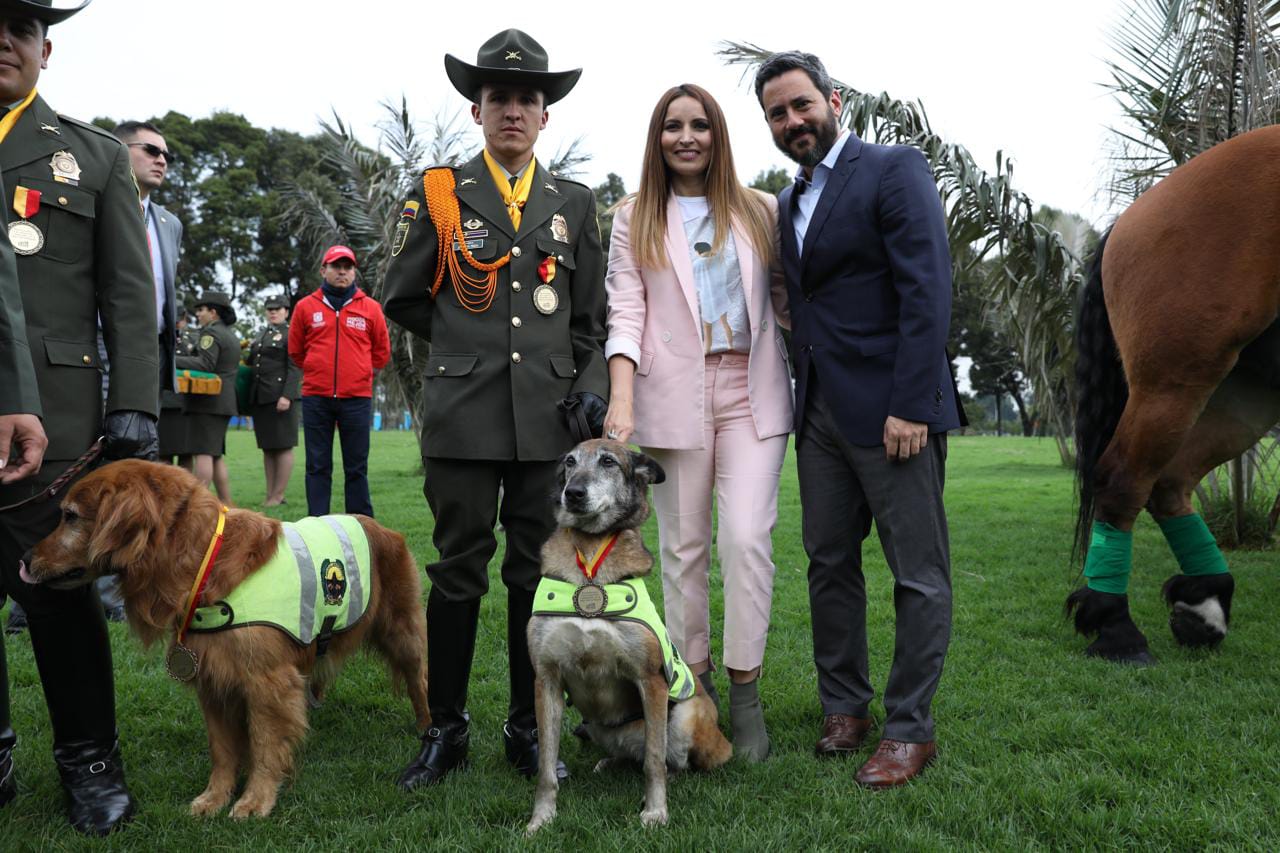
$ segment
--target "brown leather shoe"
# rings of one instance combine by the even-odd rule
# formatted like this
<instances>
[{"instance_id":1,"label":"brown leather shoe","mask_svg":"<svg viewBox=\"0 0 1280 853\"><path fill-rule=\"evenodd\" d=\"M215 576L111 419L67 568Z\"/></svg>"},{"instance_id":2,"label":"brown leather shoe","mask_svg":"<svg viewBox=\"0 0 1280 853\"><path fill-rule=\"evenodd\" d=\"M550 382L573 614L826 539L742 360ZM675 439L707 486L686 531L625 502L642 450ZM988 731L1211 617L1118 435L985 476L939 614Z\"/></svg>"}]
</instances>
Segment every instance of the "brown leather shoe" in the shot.
<instances>
[{"instance_id":1,"label":"brown leather shoe","mask_svg":"<svg viewBox=\"0 0 1280 853\"><path fill-rule=\"evenodd\" d=\"M936 742L914 743L883 739L878 746L876 751L856 775L856 781L863 786L874 788L888 788L902 785L921 773L936 757Z\"/></svg>"},{"instance_id":2,"label":"brown leather shoe","mask_svg":"<svg viewBox=\"0 0 1280 853\"><path fill-rule=\"evenodd\" d=\"M871 725L871 718L862 718L841 714L831 714L824 717L822 734L815 747L815 754L820 757L839 756L854 752L861 748Z\"/></svg>"}]
</instances>

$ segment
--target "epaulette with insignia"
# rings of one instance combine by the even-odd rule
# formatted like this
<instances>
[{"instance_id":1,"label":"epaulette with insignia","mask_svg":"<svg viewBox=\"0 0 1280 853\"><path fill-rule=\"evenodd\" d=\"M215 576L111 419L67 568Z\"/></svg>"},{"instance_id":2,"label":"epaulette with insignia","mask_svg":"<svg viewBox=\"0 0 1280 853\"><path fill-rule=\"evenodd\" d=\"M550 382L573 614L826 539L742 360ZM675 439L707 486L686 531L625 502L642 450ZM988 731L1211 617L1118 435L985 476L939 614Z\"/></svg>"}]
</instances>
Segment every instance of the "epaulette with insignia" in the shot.
<instances>
[{"instance_id":1,"label":"epaulette with insignia","mask_svg":"<svg viewBox=\"0 0 1280 853\"><path fill-rule=\"evenodd\" d=\"M61 122L81 129L90 131L106 139L122 144L119 139L110 132L98 126L60 113L56 113Z\"/></svg>"}]
</instances>

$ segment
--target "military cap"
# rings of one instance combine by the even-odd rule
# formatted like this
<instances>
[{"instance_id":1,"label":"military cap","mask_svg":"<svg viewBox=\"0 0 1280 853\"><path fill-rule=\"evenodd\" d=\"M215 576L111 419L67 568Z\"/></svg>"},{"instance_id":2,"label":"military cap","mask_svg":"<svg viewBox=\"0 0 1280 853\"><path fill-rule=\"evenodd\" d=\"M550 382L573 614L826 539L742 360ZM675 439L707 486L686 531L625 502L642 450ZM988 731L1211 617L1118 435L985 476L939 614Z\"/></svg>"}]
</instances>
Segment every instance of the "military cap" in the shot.
<instances>
[{"instance_id":1,"label":"military cap","mask_svg":"<svg viewBox=\"0 0 1280 853\"><path fill-rule=\"evenodd\" d=\"M530 87L543 92L546 106L568 95L580 77L582 68L558 72L548 72L548 59L545 49L529 35L517 29L508 29L492 37L479 48L476 65L469 64L450 54L445 55L446 73L457 90L472 102L478 103L480 90L484 84L504 84Z\"/></svg>"},{"instance_id":2,"label":"military cap","mask_svg":"<svg viewBox=\"0 0 1280 853\"><path fill-rule=\"evenodd\" d=\"M284 295L271 295L266 298L263 306L267 309L289 309L289 300Z\"/></svg>"},{"instance_id":3,"label":"military cap","mask_svg":"<svg viewBox=\"0 0 1280 853\"><path fill-rule=\"evenodd\" d=\"M214 306L232 309L233 307L227 294L221 291L213 290L206 290L196 300L194 307L207 306Z\"/></svg>"}]
</instances>

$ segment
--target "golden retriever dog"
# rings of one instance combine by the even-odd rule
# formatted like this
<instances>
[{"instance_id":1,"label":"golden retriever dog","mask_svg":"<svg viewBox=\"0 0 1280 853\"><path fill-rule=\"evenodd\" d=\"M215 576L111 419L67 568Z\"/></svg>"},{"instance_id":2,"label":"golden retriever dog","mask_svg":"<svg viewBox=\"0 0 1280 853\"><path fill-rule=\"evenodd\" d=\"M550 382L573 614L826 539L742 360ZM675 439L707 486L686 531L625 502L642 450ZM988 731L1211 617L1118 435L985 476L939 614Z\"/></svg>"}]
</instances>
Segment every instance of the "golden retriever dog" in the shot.
<instances>
[{"instance_id":1,"label":"golden retriever dog","mask_svg":"<svg viewBox=\"0 0 1280 853\"><path fill-rule=\"evenodd\" d=\"M540 765L533 815L525 831L531 834L555 818L558 783L556 769L565 693L582 715L587 736L612 756L597 764L597 772L616 759L642 762L646 780L642 825L667 823L666 768L711 770L728 760L733 749L717 726L717 708L674 651L669 660L662 647L667 634L638 579L648 574L654 562L641 537L640 527L649 514L647 487L666 478L656 461L615 441L591 440L578 445L559 461L556 517L560 526L542 549L541 582L528 628L529 646L534 667Z\"/></svg>"},{"instance_id":2,"label":"golden retriever dog","mask_svg":"<svg viewBox=\"0 0 1280 853\"><path fill-rule=\"evenodd\" d=\"M406 687L421 731L430 725L425 657L426 634L419 573L401 535L364 516L355 516L368 539L370 563L366 610L354 624L328 638L327 650L318 656L318 640L304 646L281 628L254 624L186 635L184 644L198 660L192 680L206 722L212 767L207 788L190 803L192 815L215 815L231 801L240 769L247 773L246 787L229 814L234 818L269 815L275 805L280 785L293 767L294 755L307 729L308 688L317 701L349 655L366 641L385 658L395 683ZM61 525L37 545L22 572L25 581L63 587L89 583L101 575L118 574L130 626L146 646L176 633L186 615L186 604L219 520L221 502L183 468L129 459L107 465L82 478L63 498ZM222 546L210 569L200 604L220 602L266 563L286 539L282 523L246 509L228 510Z\"/></svg>"}]
</instances>

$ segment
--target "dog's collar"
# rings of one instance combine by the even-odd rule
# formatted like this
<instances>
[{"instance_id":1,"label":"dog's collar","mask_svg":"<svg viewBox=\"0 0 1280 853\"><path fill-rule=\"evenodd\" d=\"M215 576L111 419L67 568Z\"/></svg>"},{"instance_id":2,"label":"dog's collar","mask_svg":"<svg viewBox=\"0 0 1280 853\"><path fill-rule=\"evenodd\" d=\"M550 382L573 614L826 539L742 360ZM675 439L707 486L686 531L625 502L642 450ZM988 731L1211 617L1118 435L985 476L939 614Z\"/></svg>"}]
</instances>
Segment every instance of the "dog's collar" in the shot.
<instances>
[{"instance_id":1,"label":"dog's collar","mask_svg":"<svg viewBox=\"0 0 1280 853\"><path fill-rule=\"evenodd\" d=\"M177 645L181 645L194 615L201 594L208 580L213 565L221 548L226 519L227 507L220 504L217 525L186 601L183 620L177 635Z\"/></svg>"},{"instance_id":2,"label":"dog's collar","mask_svg":"<svg viewBox=\"0 0 1280 853\"><path fill-rule=\"evenodd\" d=\"M595 617L616 618L629 614L649 598L647 590L640 579L630 579L604 585L588 584L579 585L549 577L543 577L536 591L533 611L533 615L554 615L575 616L580 615L574 605L574 596L581 586L598 586L606 596L605 606Z\"/></svg>"}]
</instances>

